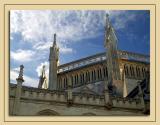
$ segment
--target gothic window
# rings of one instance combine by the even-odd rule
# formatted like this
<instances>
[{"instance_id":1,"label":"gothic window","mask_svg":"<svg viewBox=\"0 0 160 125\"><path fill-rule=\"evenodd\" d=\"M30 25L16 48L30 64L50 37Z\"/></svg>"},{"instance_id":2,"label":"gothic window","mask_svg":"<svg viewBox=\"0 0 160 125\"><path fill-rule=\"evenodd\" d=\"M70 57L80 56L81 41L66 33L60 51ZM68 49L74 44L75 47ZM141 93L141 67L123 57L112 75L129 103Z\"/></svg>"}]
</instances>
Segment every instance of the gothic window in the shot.
<instances>
[{"instance_id":1,"label":"gothic window","mask_svg":"<svg viewBox=\"0 0 160 125\"><path fill-rule=\"evenodd\" d=\"M57 116L61 115L57 112L53 110L48 109L44 109L46 110L43 110L37 113L37 115L42 116Z\"/></svg>"},{"instance_id":2,"label":"gothic window","mask_svg":"<svg viewBox=\"0 0 160 125\"><path fill-rule=\"evenodd\" d=\"M136 67L137 77L140 77L140 70L138 66Z\"/></svg>"},{"instance_id":3,"label":"gothic window","mask_svg":"<svg viewBox=\"0 0 160 125\"><path fill-rule=\"evenodd\" d=\"M102 75L101 68L99 71L100 75L100 79L102 79Z\"/></svg>"},{"instance_id":4,"label":"gothic window","mask_svg":"<svg viewBox=\"0 0 160 125\"><path fill-rule=\"evenodd\" d=\"M132 78L132 69L130 65L130 75Z\"/></svg>"},{"instance_id":5,"label":"gothic window","mask_svg":"<svg viewBox=\"0 0 160 125\"><path fill-rule=\"evenodd\" d=\"M100 78L100 69L98 69L98 81Z\"/></svg>"},{"instance_id":6,"label":"gothic window","mask_svg":"<svg viewBox=\"0 0 160 125\"><path fill-rule=\"evenodd\" d=\"M81 74L82 78L82 84L83 82L83 73Z\"/></svg>"},{"instance_id":7,"label":"gothic window","mask_svg":"<svg viewBox=\"0 0 160 125\"><path fill-rule=\"evenodd\" d=\"M104 77L106 77L105 71L105 67L103 70Z\"/></svg>"},{"instance_id":8,"label":"gothic window","mask_svg":"<svg viewBox=\"0 0 160 125\"><path fill-rule=\"evenodd\" d=\"M74 86L76 83L76 74L74 77L75 81Z\"/></svg>"},{"instance_id":9,"label":"gothic window","mask_svg":"<svg viewBox=\"0 0 160 125\"><path fill-rule=\"evenodd\" d=\"M128 70L128 66L126 64L124 67L125 71L125 75L128 76L129 75Z\"/></svg>"},{"instance_id":10,"label":"gothic window","mask_svg":"<svg viewBox=\"0 0 160 125\"><path fill-rule=\"evenodd\" d=\"M90 77L90 72L88 72L88 80L89 82L91 78Z\"/></svg>"},{"instance_id":11,"label":"gothic window","mask_svg":"<svg viewBox=\"0 0 160 125\"><path fill-rule=\"evenodd\" d=\"M82 74L80 74L80 85L82 82Z\"/></svg>"},{"instance_id":12,"label":"gothic window","mask_svg":"<svg viewBox=\"0 0 160 125\"><path fill-rule=\"evenodd\" d=\"M83 84L85 82L84 73L83 74Z\"/></svg>"},{"instance_id":13,"label":"gothic window","mask_svg":"<svg viewBox=\"0 0 160 125\"><path fill-rule=\"evenodd\" d=\"M79 82L79 78L80 80L78 73L77 75L77 85Z\"/></svg>"},{"instance_id":14,"label":"gothic window","mask_svg":"<svg viewBox=\"0 0 160 125\"><path fill-rule=\"evenodd\" d=\"M138 72L140 78L141 75L140 68L138 66Z\"/></svg>"},{"instance_id":15,"label":"gothic window","mask_svg":"<svg viewBox=\"0 0 160 125\"><path fill-rule=\"evenodd\" d=\"M65 90L67 87L68 83L68 79L66 78Z\"/></svg>"},{"instance_id":16,"label":"gothic window","mask_svg":"<svg viewBox=\"0 0 160 125\"><path fill-rule=\"evenodd\" d=\"M88 72L86 72L86 82L88 82Z\"/></svg>"},{"instance_id":17,"label":"gothic window","mask_svg":"<svg viewBox=\"0 0 160 125\"><path fill-rule=\"evenodd\" d=\"M124 65L124 70L125 74L127 74L126 67L126 65Z\"/></svg>"},{"instance_id":18,"label":"gothic window","mask_svg":"<svg viewBox=\"0 0 160 125\"><path fill-rule=\"evenodd\" d=\"M94 75L92 70L92 81L94 81Z\"/></svg>"},{"instance_id":19,"label":"gothic window","mask_svg":"<svg viewBox=\"0 0 160 125\"><path fill-rule=\"evenodd\" d=\"M146 75L146 71L144 67L144 78Z\"/></svg>"},{"instance_id":20,"label":"gothic window","mask_svg":"<svg viewBox=\"0 0 160 125\"><path fill-rule=\"evenodd\" d=\"M133 65L132 67L131 65L132 71L133 78L135 76L134 69Z\"/></svg>"},{"instance_id":21,"label":"gothic window","mask_svg":"<svg viewBox=\"0 0 160 125\"><path fill-rule=\"evenodd\" d=\"M71 76L71 86L73 86L74 81L73 80L73 76Z\"/></svg>"},{"instance_id":22,"label":"gothic window","mask_svg":"<svg viewBox=\"0 0 160 125\"><path fill-rule=\"evenodd\" d=\"M94 80L96 80L96 73L94 69Z\"/></svg>"},{"instance_id":23,"label":"gothic window","mask_svg":"<svg viewBox=\"0 0 160 125\"><path fill-rule=\"evenodd\" d=\"M142 76L145 77L145 68L143 66L142 71Z\"/></svg>"},{"instance_id":24,"label":"gothic window","mask_svg":"<svg viewBox=\"0 0 160 125\"><path fill-rule=\"evenodd\" d=\"M66 84L64 82L63 87L64 90L66 88Z\"/></svg>"}]
</instances>

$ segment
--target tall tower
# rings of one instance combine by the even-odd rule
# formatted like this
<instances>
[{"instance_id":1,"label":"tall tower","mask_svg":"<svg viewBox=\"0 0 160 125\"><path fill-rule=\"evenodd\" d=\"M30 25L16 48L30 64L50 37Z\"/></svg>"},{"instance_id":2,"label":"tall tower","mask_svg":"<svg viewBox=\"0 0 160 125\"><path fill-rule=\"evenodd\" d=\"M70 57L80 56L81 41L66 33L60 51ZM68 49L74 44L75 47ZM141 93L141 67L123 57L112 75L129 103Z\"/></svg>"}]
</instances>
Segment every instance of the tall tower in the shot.
<instances>
[{"instance_id":1,"label":"tall tower","mask_svg":"<svg viewBox=\"0 0 160 125\"><path fill-rule=\"evenodd\" d=\"M54 34L54 37L53 46L50 47L49 63L49 88L48 89L52 90L56 90L57 88L57 66L59 54L59 49L56 44L56 34Z\"/></svg>"},{"instance_id":2,"label":"tall tower","mask_svg":"<svg viewBox=\"0 0 160 125\"><path fill-rule=\"evenodd\" d=\"M119 63L117 49L117 37L116 37L114 29L111 24L109 20L109 16L107 13L106 17L106 21L105 36L105 40L104 45L105 43L105 47L107 50L106 54L107 60L108 76L108 86L111 86L113 82L113 80L120 80L120 72Z\"/></svg>"}]
</instances>

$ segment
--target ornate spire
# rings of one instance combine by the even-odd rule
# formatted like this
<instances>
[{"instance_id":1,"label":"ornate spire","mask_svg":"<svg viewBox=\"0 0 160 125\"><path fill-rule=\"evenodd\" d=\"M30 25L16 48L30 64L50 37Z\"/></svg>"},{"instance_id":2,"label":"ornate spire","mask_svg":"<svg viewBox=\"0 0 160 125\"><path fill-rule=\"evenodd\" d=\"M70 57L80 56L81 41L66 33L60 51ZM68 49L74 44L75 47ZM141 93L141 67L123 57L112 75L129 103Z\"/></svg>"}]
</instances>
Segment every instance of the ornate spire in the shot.
<instances>
[{"instance_id":1,"label":"ornate spire","mask_svg":"<svg viewBox=\"0 0 160 125\"><path fill-rule=\"evenodd\" d=\"M56 44L56 34L54 34L54 37L53 46L57 45Z\"/></svg>"},{"instance_id":2,"label":"ornate spire","mask_svg":"<svg viewBox=\"0 0 160 125\"><path fill-rule=\"evenodd\" d=\"M20 65L20 70L18 78L22 78L23 80L23 70L24 66L22 65Z\"/></svg>"},{"instance_id":3,"label":"ornate spire","mask_svg":"<svg viewBox=\"0 0 160 125\"><path fill-rule=\"evenodd\" d=\"M20 69L18 78L17 79L17 80L21 80L24 81L23 76L23 72L24 66L22 65L20 65Z\"/></svg>"},{"instance_id":4,"label":"ornate spire","mask_svg":"<svg viewBox=\"0 0 160 125\"><path fill-rule=\"evenodd\" d=\"M107 30L110 26L109 15L107 12L106 17L106 28Z\"/></svg>"}]
</instances>

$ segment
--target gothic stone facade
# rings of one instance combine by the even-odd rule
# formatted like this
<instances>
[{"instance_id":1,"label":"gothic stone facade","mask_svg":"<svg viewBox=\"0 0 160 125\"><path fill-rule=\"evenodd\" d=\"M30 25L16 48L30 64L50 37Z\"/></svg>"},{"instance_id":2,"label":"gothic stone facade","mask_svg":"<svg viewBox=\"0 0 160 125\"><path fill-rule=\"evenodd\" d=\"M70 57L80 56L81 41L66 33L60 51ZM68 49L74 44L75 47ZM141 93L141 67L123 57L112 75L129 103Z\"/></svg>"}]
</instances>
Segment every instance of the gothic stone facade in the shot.
<instances>
[{"instance_id":1,"label":"gothic stone facade","mask_svg":"<svg viewBox=\"0 0 160 125\"><path fill-rule=\"evenodd\" d=\"M149 114L150 107L149 94L149 56L144 55L125 51L121 51L117 49L117 39L113 28L109 21L108 17L107 15L106 20L105 47L107 48L107 52L101 53L88 57L65 64L57 66L59 49L56 44L56 35L54 35L54 41L52 47L50 47L49 64L49 84L43 88L45 77L44 72L41 74L38 88L35 88L23 86L23 66L20 67L20 73L17 79L17 84L10 84L9 91L9 115L23 115L27 116L34 115L69 115L67 116L75 115L96 115L100 116L113 115L137 115L143 115L147 113Z\"/></svg>"}]
</instances>

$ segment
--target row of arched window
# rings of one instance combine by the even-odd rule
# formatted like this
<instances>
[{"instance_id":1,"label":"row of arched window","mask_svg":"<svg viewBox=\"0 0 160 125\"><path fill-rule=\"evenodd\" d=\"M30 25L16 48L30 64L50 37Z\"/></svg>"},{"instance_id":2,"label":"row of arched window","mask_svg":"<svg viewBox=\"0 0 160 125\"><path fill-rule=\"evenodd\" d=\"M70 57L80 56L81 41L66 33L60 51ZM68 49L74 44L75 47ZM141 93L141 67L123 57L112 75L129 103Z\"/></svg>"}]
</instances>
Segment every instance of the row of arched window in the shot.
<instances>
[{"instance_id":1,"label":"row of arched window","mask_svg":"<svg viewBox=\"0 0 160 125\"><path fill-rule=\"evenodd\" d=\"M108 67L103 67L105 68L100 68L89 71L87 70L86 72L82 72L78 74L79 73L70 76L71 80L72 87L73 87L84 84L89 83L96 82L102 80L106 77L108 77L107 68ZM65 76L58 78L58 89L66 89L67 87L68 81L69 81L66 76Z\"/></svg>"},{"instance_id":2,"label":"row of arched window","mask_svg":"<svg viewBox=\"0 0 160 125\"><path fill-rule=\"evenodd\" d=\"M92 70L86 70L84 73L84 71L79 73L75 73L75 74L69 76L70 79L71 77L71 81L72 87L74 87L84 84L95 82L103 80L103 79L108 77L107 67L103 67L105 68L99 68ZM145 67L136 66L130 65L124 65L125 76L130 78L134 78L141 79L145 77L146 69ZM66 89L68 84L68 80L69 81L67 77L65 76L60 76L58 79L58 89Z\"/></svg>"},{"instance_id":3,"label":"row of arched window","mask_svg":"<svg viewBox=\"0 0 160 125\"><path fill-rule=\"evenodd\" d=\"M129 65L125 65L124 68L126 77L130 77L139 78L144 78L145 77L146 69L147 68L142 67L142 68L138 66Z\"/></svg>"}]
</instances>

